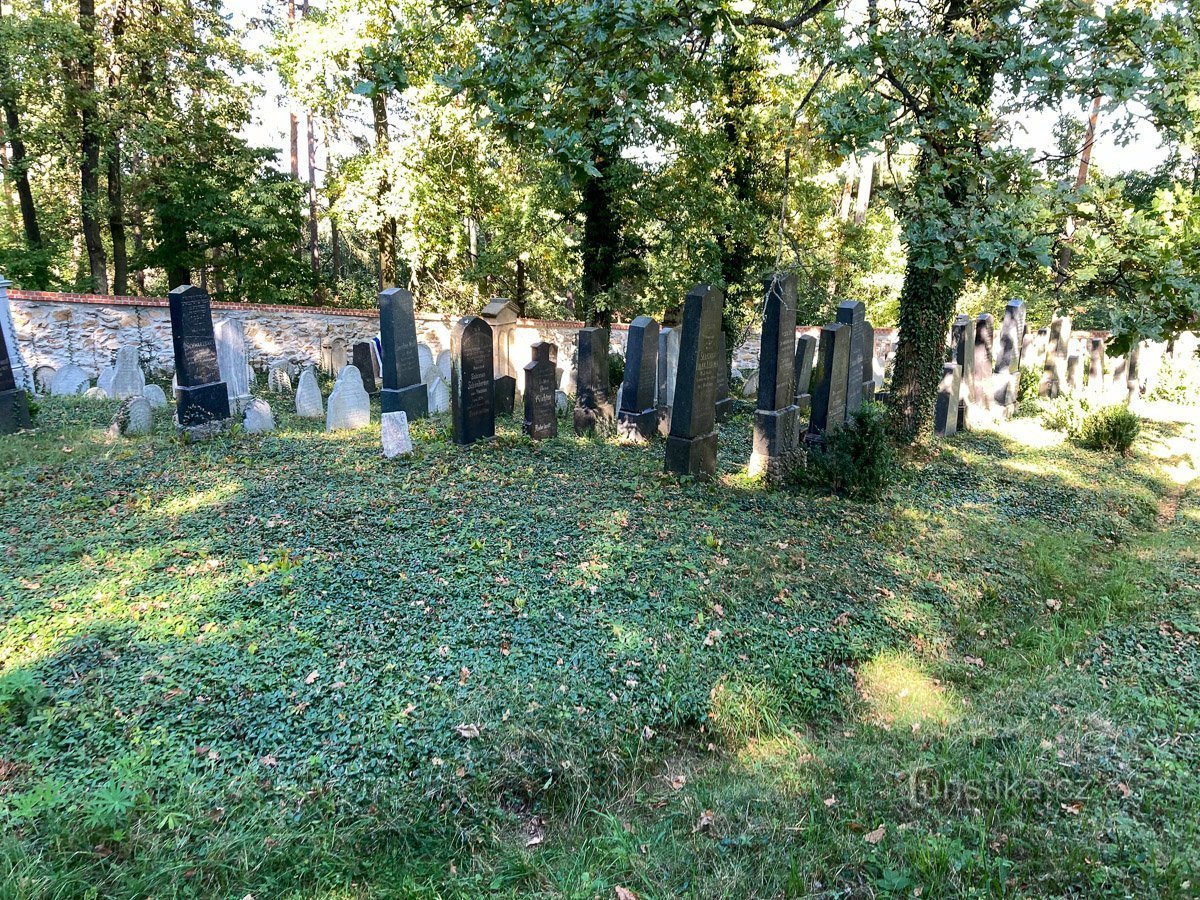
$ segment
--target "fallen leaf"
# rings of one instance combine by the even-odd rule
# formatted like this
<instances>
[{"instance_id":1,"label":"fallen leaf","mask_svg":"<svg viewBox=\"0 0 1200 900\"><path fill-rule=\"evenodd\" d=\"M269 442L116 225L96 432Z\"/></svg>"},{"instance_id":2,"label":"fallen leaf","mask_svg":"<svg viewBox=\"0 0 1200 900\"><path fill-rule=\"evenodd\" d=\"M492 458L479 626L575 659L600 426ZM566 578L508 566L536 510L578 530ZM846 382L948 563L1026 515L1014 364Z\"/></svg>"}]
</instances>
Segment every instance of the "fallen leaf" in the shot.
<instances>
[{"instance_id":1,"label":"fallen leaf","mask_svg":"<svg viewBox=\"0 0 1200 900\"><path fill-rule=\"evenodd\" d=\"M687 784L687 777L684 775L677 775L672 778L670 783L672 788L675 790L680 790Z\"/></svg>"},{"instance_id":2,"label":"fallen leaf","mask_svg":"<svg viewBox=\"0 0 1200 900\"><path fill-rule=\"evenodd\" d=\"M712 826L715 819L715 813L711 810L706 809L701 814L692 833L707 829Z\"/></svg>"},{"instance_id":3,"label":"fallen leaf","mask_svg":"<svg viewBox=\"0 0 1200 900\"><path fill-rule=\"evenodd\" d=\"M528 848L540 845L544 840L544 834L536 834L528 839L525 845Z\"/></svg>"},{"instance_id":4,"label":"fallen leaf","mask_svg":"<svg viewBox=\"0 0 1200 900\"><path fill-rule=\"evenodd\" d=\"M828 809L836 805L837 801L835 796L831 796L824 799L824 804Z\"/></svg>"},{"instance_id":5,"label":"fallen leaf","mask_svg":"<svg viewBox=\"0 0 1200 900\"><path fill-rule=\"evenodd\" d=\"M268 754L259 759L260 764L266 767L274 767L278 764L276 758L272 755Z\"/></svg>"},{"instance_id":6,"label":"fallen leaf","mask_svg":"<svg viewBox=\"0 0 1200 900\"><path fill-rule=\"evenodd\" d=\"M869 843L873 845L877 844L882 840L886 833L886 825L881 825L874 830L864 835L864 839Z\"/></svg>"},{"instance_id":7,"label":"fallen leaf","mask_svg":"<svg viewBox=\"0 0 1200 900\"><path fill-rule=\"evenodd\" d=\"M639 895L633 891L620 886L615 886L615 900L640 900Z\"/></svg>"},{"instance_id":8,"label":"fallen leaf","mask_svg":"<svg viewBox=\"0 0 1200 900\"><path fill-rule=\"evenodd\" d=\"M459 736L465 739L474 739L480 737L481 729L478 724L460 724L453 729Z\"/></svg>"},{"instance_id":9,"label":"fallen leaf","mask_svg":"<svg viewBox=\"0 0 1200 900\"><path fill-rule=\"evenodd\" d=\"M319 676L319 670L313 670L305 679L305 685L312 685L316 681Z\"/></svg>"},{"instance_id":10,"label":"fallen leaf","mask_svg":"<svg viewBox=\"0 0 1200 900\"><path fill-rule=\"evenodd\" d=\"M1060 806L1064 811L1071 815L1078 815L1082 812L1083 804L1077 801L1076 802L1066 803L1061 803Z\"/></svg>"},{"instance_id":11,"label":"fallen leaf","mask_svg":"<svg viewBox=\"0 0 1200 900\"><path fill-rule=\"evenodd\" d=\"M1123 798L1127 798L1131 796L1131 790L1126 783L1122 782L1117 784L1117 786Z\"/></svg>"},{"instance_id":12,"label":"fallen leaf","mask_svg":"<svg viewBox=\"0 0 1200 900\"><path fill-rule=\"evenodd\" d=\"M965 663L981 668L984 668L984 661L980 658L967 655L963 657Z\"/></svg>"}]
</instances>

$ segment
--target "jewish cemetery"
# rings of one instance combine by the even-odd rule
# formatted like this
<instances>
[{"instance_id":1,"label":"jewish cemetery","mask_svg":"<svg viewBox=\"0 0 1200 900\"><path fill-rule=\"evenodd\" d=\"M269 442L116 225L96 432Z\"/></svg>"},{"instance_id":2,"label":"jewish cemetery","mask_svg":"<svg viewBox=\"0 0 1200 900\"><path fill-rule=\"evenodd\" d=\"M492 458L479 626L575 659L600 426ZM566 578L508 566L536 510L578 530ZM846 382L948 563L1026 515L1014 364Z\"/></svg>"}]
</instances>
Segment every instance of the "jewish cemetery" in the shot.
<instances>
[{"instance_id":1,"label":"jewish cemetery","mask_svg":"<svg viewBox=\"0 0 1200 900\"><path fill-rule=\"evenodd\" d=\"M648 900L673 898L1194 897L1200 890L1200 204L1197 192L1200 45L1195 8L1183 3L944 5L497 3L47 3L0 2L0 898L546 898Z\"/></svg>"}]
</instances>

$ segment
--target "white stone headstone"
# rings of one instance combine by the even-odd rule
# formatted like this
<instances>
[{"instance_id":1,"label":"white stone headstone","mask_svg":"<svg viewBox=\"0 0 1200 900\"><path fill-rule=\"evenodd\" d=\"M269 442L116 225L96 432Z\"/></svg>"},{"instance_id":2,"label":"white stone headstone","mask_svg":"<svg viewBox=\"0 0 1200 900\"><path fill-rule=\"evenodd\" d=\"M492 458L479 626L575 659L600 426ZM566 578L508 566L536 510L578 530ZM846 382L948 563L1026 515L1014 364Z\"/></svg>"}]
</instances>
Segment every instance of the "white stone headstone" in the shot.
<instances>
[{"instance_id":1,"label":"white stone headstone","mask_svg":"<svg viewBox=\"0 0 1200 900\"><path fill-rule=\"evenodd\" d=\"M560 390L556 390L555 395L555 401L556 413L560 415L565 414L570 408L569 398L567 394Z\"/></svg>"},{"instance_id":2,"label":"white stone headstone","mask_svg":"<svg viewBox=\"0 0 1200 900\"><path fill-rule=\"evenodd\" d=\"M428 384L427 376L429 372L434 366L434 360L431 348L424 344L417 344L419 368L420 376L422 383Z\"/></svg>"},{"instance_id":3,"label":"white stone headstone","mask_svg":"<svg viewBox=\"0 0 1200 900\"><path fill-rule=\"evenodd\" d=\"M246 406L243 422L243 432L250 434L264 433L274 431L276 427L272 409L266 401L257 398L249 401Z\"/></svg>"},{"instance_id":4,"label":"white stone headstone","mask_svg":"<svg viewBox=\"0 0 1200 900\"><path fill-rule=\"evenodd\" d=\"M439 414L448 411L450 407L450 385L435 369L427 386L428 402L428 407L430 414Z\"/></svg>"},{"instance_id":5,"label":"white stone headstone","mask_svg":"<svg viewBox=\"0 0 1200 900\"><path fill-rule=\"evenodd\" d=\"M269 370L268 377L268 388L272 393L281 394L291 394L293 389L291 377L286 367L282 365L278 365L273 367Z\"/></svg>"},{"instance_id":6,"label":"white stone headstone","mask_svg":"<svg viewBox=\"0 0 1200 900\"><path fill-rule=\"evenodd\" d=\"M319 419L324 417L325 413L323 399L312 366L307 366L300 377L296 394L296 414L303 418Z\"/></svg>"},{"instance_id":7,"label":"white stone headstone","mask_svg":"<svg viewBox=\"0 0 1200 900\"><path fill-rule=\"evenodd\" d=\"M68 396L84 394L90 387L90 380L85 372L78 366L68 365L56 372L50 382L49 387L49 393L53 396Z\"/></svg>"},{"instance_id":8,"label":"white stone headstone","mask_svg":"<svg viewBox=\"0 0 1200 900\"><path fill-rule=\"evenodd\" d=\"M7 289L11 283L0 276L0 339L4 340L7 347L16 387L34 393L35 389L33 375L21 352L12 318Z\"/></svg>"},{"instance_id":9,"label":"white stone headstone","mask_svg":"<svg viewBox=\"0 0 1200 900\"><path fill-rule=\"evenodd\" d=\"M363 428L370 424L370 398L365 390L360 372L354 365L348 365L341 372L329 399L326 421L326 431Z\"/></svg>"},{"instance_id":10,"label":"white stone headstone","mask_svg":"<svg viewBox=\"0 0 1200 900\"><path fill-rule=\"evenodd\" d=\"M51 366L39 366L34 371L34 380L38 393L45 395L51 392L52 384L54 377L57 373L55 368Z\"/></svg>"},{"instance_id":11,"label":"white stone headstone","mask_svg":"<svg viewBox=\"0 0 1200 900\"><path fill-rule=\"evenodd\" d=\"M665 399L660 401L659 405L673 407L673 402L678 371L682 328L675 327L666 331L665 346Z\"/></svg>"},{"instance_id":12,"label":"white stone headstone","mask_svg":"<svg viewBox=\"0 0 1200 900\"><path fill-rule=\"evenodd\" d=\"M117 352L112 380L107 392L115 399L120 400L136 397L141 397L146 385L145 377L140 367L137 347L122 347Z\"/></svg>"},{"instance_id":13,"label":"white stone headstone","mask_svg":"<svg viewBox=\"0 0 1200 900\"><path fill-rule=\"evenodd\" d=\"M97 387L101 388L111 398L112 383L116 373L115 366L107 366L100 371L97 381Z\"/></svg>"},{"instance_id":14,"label":"white stone headstone","mask_svg":"<svg viewBox=\"0 0 1200 900\"><path fill-rule=\"evenodd\" d=\"M231 411L235 415L241 412L249 401L250 391L249 370L246 352L244 328L240 320L227 318L217 322L214 326L219 371L222 379L226 384Z\"/></svg>"},{"instance_id":15,"label":"white stone headstone","mask_svg":"<svg viewBox=\"0 0 1200 900\"><path fill-rule=\"evenodd\" d=\"M165 409L168 405L168 400L164 391L161 387L156 384L148 384L144 389L142 396L150 403L153 409Z\"/></svg>"},{"instance_id":16,"label":"white stone headstone","mask_svg":"<svg viewBox=\"0 0 1200 900\"><path fill-rule=\"evenodd\" d=\"M149 402L143 397L136 397L129 400L126 415L123 433L126 436L136 436L149 434L153 428L153 411Z\"/></svg>"},{"instance_id":17,"label":"white stone headstone","mask_svg":"<svg viewBox=\"0 0 1200 900\"><path fill-rule=\"evenodd\" d=\"M759 372L754 370L745 380L742 393L745 398L753 398L757 396L759 380Z\"/></svg>"},{"instance_id":18,"label":"white stone headstone","mask_svg":"<svg viewBox=\"0 0 1200 900\"><path fill-rule=\"evenodd\" d=\"M413 449L406 412L401 411L384 413L381 418L381 428L383 455L388 458L411 453Z\"/></svg>"},{"instance_id":19,"label":"white stone headstone","mask_svg":"<svg viewBox=\"0 0 1200 900\"><path fill-rule=\"evenodd\" d=\"M105 400L110 399L107 393L103 388L96 386L88 389L83 396L92 400Z\"/></svg>"},{"instance_id":20,"label":"white stone headstone","mask_svg":"<svg viewBox=\"0 0 1200 900\"><path fill-rule=\"evenodd\" d=\"M452 358L449 350L443 350L438 356L436 364L438 370L448 385L451 382L452 364Z\"/></svg>"}]
</instances>

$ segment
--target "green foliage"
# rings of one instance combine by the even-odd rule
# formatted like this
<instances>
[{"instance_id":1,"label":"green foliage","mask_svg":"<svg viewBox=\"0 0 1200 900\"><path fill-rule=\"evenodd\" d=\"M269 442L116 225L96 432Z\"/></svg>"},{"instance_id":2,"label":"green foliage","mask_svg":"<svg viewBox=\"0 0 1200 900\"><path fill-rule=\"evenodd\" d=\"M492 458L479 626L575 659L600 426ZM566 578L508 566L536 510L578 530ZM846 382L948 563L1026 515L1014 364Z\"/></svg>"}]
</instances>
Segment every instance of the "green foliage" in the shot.
<instances>
[{"instance_id":1,"label":"green foliage","mask_svg":"<svg viewBox=\"0 0 1200 900\"><path fill-rule=\"evenodd\" d=\"M1043 372L1035 366L1026 366L1020 370L1018 383L1017 398L1019 403L1028 400L1034 400L1038 397L1038 393Z\"/></svg>"},{"instance_id":2,"label":"green foliage","mask_svg":"<svg viewBox=\"0 0 1200 900\"><path fill-rule=\"evenodd\" d=\"M863 405L844 428L827 434L824 448L810 451L807 458L807 466L798 470L793 477L804 483L818 484L850 498L866 501L881 500L897 479L900 469L899 461L887 433L887 410L882 404L868 403Z\"/></svg>"},{"instance_id":3,"label":"green foliage","mask_svg":"<svg viewBox=\"0 0 1200 900\"><path fill-rule=\"evenodd\" d=\"M1116 404L1101 409L1088 415L1076 426L1070 430L1070 438L1080 446L1091 450L1114 453L1124 456L1128 455L1141 430L1141 419L1126 406L1122 404Z\"/></svg>"},{"instance_id":4,"label":"green foliage","mask_svg":"<svg viewBox=\"0 0 1200 900\"><path fill-rule=\"evenodd\" d=\"M1200 406L1200 366L1194 359L1181 363L1171 355L1165 355L1158 370L1155 383L1149 397L1150 400L1171 402L1183 406Z\"/></svg>"},{"instance_id":5,"label":"green foliage","mask_svg":"<svg viewBox=\"0 0 1200 900\"><path fill-rule=\"evenodd\" d=\"M31 714L42 702L46 695L45 687L28 671L19 669L15 671L0 674L0 722L5 722L14 727L23 726L28 723Z\"/></svg>"},{"instance_id":6,"label":"green foliage","mask_svg":"<svg viewBox=\"0 0 1200 900\"><path fill-rule=\"evenodd\" d=\"M624 381L625 361L623 356L617 353L610 353L608 357L609 385L619 385Z\"/></svg>"},{"instance_id":7,"label":"green foliage","mask_svg":"<svg viewBox=\"0 0 1200 900\"><path fill-rule=\"evenodd\" d=\"M1051 430L1066 432L1069 435L1077 431L1084 420L1090 412L1090 405L1086 399L1081 396L1064 394L1043 404L1041 420L1043 426Z\"/></svg>"}]
</instances>

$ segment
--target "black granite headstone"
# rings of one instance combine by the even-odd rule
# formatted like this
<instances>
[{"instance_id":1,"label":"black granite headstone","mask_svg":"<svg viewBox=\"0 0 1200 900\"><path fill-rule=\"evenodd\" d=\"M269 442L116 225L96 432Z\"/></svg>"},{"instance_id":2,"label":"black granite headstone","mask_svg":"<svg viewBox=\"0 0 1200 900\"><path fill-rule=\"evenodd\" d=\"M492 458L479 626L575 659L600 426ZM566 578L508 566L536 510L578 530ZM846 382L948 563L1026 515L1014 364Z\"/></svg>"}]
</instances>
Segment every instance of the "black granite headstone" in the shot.
<instances>
[{"instance_id":1,"label":"black granite headstone","mask_svg":"<svg viewBox=\"0 0 1200 900\"><path fill-rule=\"evenodd\" d=\"M30 425L28 398L25 391L17 388L9 350L4 336L0 332L0 434L11 434Z\"/></svg>"},{"instance_id":2,"label":"black granite headstone","mask_svg":"<svg viewBox=\"0 0 1200 900\"><path fill-rule=\"evenodd\" d=\"M575 433L579 435L590 434L600 424L613 418L614 412L610 399L609 364L609 330L597 327L588 327L580 330L577 335L576 400L573 419Z\"/></svg>"},{"instance_id":3,"label":"black granite headstone","mask_svg":"<svg viewBox=\"0 0 1200 900\"><path fill-rule=\"evenodd\" d=\"M822 327L814 376L816 386L812 394L810 419L807 440L819 441L824 433L838 430L844 425L846 416L847 379L852 326L839 323L832 323Z\"/></svg>"},{"instance_id":4,"label":"black granite headstone","mask_svg":"<svg viewBox=\"0 0 1200 900\"><path fill-rule=\"evenodd\" d=\"M379 293L381 361L382 380L381 407L383 413L404 411L410 421L428 416L428 387L422 382L418 351L413 298L410 292L401 288L392 288Z\"/></svg>"},{"instance_id":5,"label":"black granite headstone","mask_svg":"<svg viewBox=\"0 0 1200 900\"><path fill-rule=\"evenodd\" d=\"M715 422L724 422L732 412L733 406L733 399L730 394L730 365L727 342L725 333L722 329L719 338L719 348L721 363L717 372L717 378L715 408Z\"/></svg>"},{"instance_id":6,"label":"black granite headstone","mask_svg":"<svg viewBox=\"0 0 1200 900\"><path fill-rule=\"evenodd\" d=\"M556 366L557 348L554 344L540 341L531 345L532 361L524 366L524 432L534 439L544 439L556 437L558 433L556 406L557 370Z\"/></svg>"},{"instance_id":7,"label":"black granite headstone","mask_svg":"<svg viewBox=\"0 0 1200 900\"><path fill-rule=\"evenodd\" d=\"M865 352L865 305L858 301L845 301L838 305L835 322L850 326L847 379L845 394L845 413L847 417L857 413L862 401L862 375Z\"/></svg>"},{"instance_id":8,"label":"black granite headstone","mask_svg":"<svg viewBox=\"0 0 1200 900\"><path fill-rule=\"evenodd\" d=\"M453 439L456 444L466 445L495 436L495 396L492 337L492 329L482 317L469 316L459 319L451 333L451 355L452 359L451 398Z\"/></svg>"},{"instance_id":9,"label":"black granite headstone","mask_svg":"<svg viewBox=\"0 0 1200 900\"><path fill-rule=\"evenodd\" d=\"M359 342L354 344L352 355L352 364L357 368L361 375L364 388L370 396L378 393L378 389L374 374L375 370L375 355L371 342Z\"/></svg>"},{"instance_id":10,"label":"black granite headstone","mask_svg":"<svg viewBox=\"0 0 1200 900\"><path fill-rule=\"evenodd\" d=\"M719 370L726 362L720 349L723 294L719 289L699 284L689 292L684 302L681 342L670 433L667 440L665 455L665 471L711 479L716 471L717 435L715 431L716 397Z\"/></svg>"},{"instance_id":11,"label":"black granite headstone","mask_svg":"<svg viewBox=\"0 0 1200 900\"><path fill-rule=\"evenodd\" d=\"M816 335L804 334L797 339L795 354L795 403L801 411L801 415L807 415L811 405L811 388L812 374L817 352L818 341Z\"/></svg>"},{"instance_id":12,"label":"black granite headstone","mask_svg":"<svg viewBox=\"0 0 1200 900\"><path fill-rule=\"evenodd\" d=\"M771 481L780 478L791 465L799 445L799 411L795 403L793 368L795 363L794 343L797 293L795 274L767 279L764 283L766 295L763 310L758 391L753 436L753 453L750 465L750 475L765 474Z\"/></svg>"},{"instance_id":13,"label":"black granite headstone","mask_svg":"<svg viewBox=\"0 0 1200 900\"><path fill-rule=\"evenodd\" d=\"M514 376L502 375L494 379L496 415L510 417L515 413L516 380Z\"/></svg>"},{"instance_id":14,"label":"black granite headstone","mask_svg":"<svg viewBox=\"0 0 1200 900\"><path fill-rule=\"evenodd\" d=\"M626 350L624 377L621 393L621 407L618 413L618 431L624 436L638 440L648 439L656 433L658 424L658 413L655 407L655 391L658 374L658 349L659 325L652 317L638 316L629 326Z\"/></svg>"},{"instance_id":15,"label":"black granite headstone","mask_svg":"<svg viewBox=\"0 0 1200 900\"><path fill-rule=\"evenodd\" d=\"M169 291L169 303L177 388L176 422L180 428L192 428L229 419L231 415L227 387L220 377L209 296L201 288L185 285Z\"/></svg>"}]
</instances>

